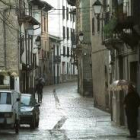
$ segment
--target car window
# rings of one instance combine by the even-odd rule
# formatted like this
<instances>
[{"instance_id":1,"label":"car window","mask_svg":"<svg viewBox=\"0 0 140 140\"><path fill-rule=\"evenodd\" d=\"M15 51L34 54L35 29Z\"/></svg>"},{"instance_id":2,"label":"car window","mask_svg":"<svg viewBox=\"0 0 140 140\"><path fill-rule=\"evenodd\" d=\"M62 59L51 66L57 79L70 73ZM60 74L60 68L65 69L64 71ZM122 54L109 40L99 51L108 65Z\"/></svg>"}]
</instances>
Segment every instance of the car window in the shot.
<instances>
[{"instance_id":1,"label":"car window","mask_svg":"<svg viewBox=\"0 0 140 140\"><path fill-rule=\"evenodd\" d=\"M11 93L4 92L0 92L0 104L11 104Z\"/></svg>"},{"instance_id":2,"label":"car window","mask_svg":"<svg viewBox=\"0 0 140 140\"><path fill-rule=\"evenodd\" d=\"M30 104L33 106L36 104L36 101L32 96Z\"/></svg>"},{"instance_id":3,"label":"car window","mask_svg":"<svg viewBox=\"0 0 140 140\"><path fill-rule=\"evenodd\" d=\"M21 98L21 106L29 106L31 101L31 97L30 96L26 96L22 95Z\"/></svg>"},{"instance_id":4,"label":"car window","mask_svg":"<svg viewBox=\"0 0 140 140\"><path fill-rule=\"evenodd\" d=\"M35 99L31 96L26 96L22 95L21 98L21 106L34 106L36 104Z\"/></svg>"}]
</instances>

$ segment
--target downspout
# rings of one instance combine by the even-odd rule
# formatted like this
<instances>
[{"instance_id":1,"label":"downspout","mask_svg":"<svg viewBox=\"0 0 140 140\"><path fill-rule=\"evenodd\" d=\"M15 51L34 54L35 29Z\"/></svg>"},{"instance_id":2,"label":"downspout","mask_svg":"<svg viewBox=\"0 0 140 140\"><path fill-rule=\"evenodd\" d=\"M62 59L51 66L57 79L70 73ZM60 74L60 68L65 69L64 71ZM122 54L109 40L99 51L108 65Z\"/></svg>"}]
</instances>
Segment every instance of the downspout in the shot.
<instances>
[{"instance_id":1,"label":"downspout","mask_svg":"<svg viewBox=\"0 0 140 140\"><path fill-rule=\"evenodd\" d=\"M4 42L3 46L4 52L4 61L5 71L7 68L6 55L7 53L6 48L7 50L7 46L6 39L7 41L6 34L6 21L5 23L6 18L5 20L7 10L9 9L7 8L3 10L3 38Z\"/></svg>"}]
</instances>

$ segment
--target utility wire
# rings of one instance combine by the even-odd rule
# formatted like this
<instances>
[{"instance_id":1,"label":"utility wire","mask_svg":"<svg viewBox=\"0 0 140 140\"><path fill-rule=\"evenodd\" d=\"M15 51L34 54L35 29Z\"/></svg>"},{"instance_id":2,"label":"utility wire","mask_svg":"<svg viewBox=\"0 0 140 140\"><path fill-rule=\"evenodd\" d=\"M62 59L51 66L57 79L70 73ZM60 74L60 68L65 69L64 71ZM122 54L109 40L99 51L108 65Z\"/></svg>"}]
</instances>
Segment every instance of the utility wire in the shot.
<instances>
[{"instance_id":1,"label":"utility wire","mask_svg":"<svg viewBox=\"0 0 140 140\"><path fill-rule=\"evenodd\" d=\"M4 0L0 0L0 2L1 2L6 5L11 7L13 5L11 5L9 0L9 3L5 2Z\"/></svg>"}]
</instances>

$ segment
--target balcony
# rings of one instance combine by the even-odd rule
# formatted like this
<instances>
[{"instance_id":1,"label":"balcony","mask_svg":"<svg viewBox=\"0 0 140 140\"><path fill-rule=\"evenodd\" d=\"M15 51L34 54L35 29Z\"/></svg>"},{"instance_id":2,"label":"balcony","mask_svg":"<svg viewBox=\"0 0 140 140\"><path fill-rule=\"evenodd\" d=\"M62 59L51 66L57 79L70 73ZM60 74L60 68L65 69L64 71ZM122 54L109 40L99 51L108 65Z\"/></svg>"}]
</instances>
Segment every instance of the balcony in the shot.
<instances>
[{"instance_id":1,"label":"balcony","mask_svg":"<svg viewBox=\"0 0 140 140\"><path fill-rule=\"evenodd\" d=\"M122 18L118 18L117 21L116 26L115 24L114 30L115 32L119 32L123 30L124 29L132 29L134 25L134 21L132 16L129 16L125 17L125 16Z\"/></svg>"},{"instance_id":2,"label":"balcony","mask_svg":"<svg viewBox=\"0 0 140 140\"><path fill-rule=\"evenodd\" d=\"M108 49L118 49L116 50L120 49L120 47L124 46L123 44L125 43L129 45L132 48L138 45L139 40L138 38L138 34L134 29L134 20L132 16L125 16L123 15L117 18L111 19L104 27L104 38L103 43L106 47ZM129 32L127 32L127 29L129 29ZM125 32L124 30L125 28Z\"/></svg>"},{"instance_id":3,"label":"balcony","mask_svg":"<svg viewBox=\"0 0 140 140\"><path fill-rule=\"evenodd\" d=\"M68 4L72 6L76 6L76 0L67 0Z\"/></svg>"},{"instance_id":4,"label":"balcony","mask_svg":"<svg viewBox=\"0 0 140 140\"><path fill-rule=\"evenodd\" d=\"M26 22L32 25L39 25L40 24L36 19L31 16L27 15L25 15L19 18L19 23L23 23L24 22L25 23Z\"/></svg>"},{"instance_id":5,"label":"balcony","mask_svg":"<svg viewBox=\"0 0 140 140\"><path fill-rule=\"evenodd\" d=\"M61 56L54 56L54 63L60 63L61 61Z\"/></svg>"}]
</instances>

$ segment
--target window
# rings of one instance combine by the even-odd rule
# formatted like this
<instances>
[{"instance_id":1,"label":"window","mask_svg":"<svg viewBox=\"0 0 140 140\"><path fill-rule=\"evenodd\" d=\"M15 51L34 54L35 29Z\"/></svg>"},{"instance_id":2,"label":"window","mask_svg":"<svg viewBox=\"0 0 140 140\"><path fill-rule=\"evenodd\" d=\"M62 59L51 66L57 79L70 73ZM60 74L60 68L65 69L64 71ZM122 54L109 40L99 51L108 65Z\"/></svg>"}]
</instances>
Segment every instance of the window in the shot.
<instances>
[{"instance_id":1,"label":"window","mask_svg":"<svg viewBox=\"0 0 140 140\"><path fill-rule=\"evenodd\" d=\"M63 6L62 10L63 8L63 19L65 19L65 6Z\"/></svg>"},{"instance_id":2,"label":"window","mask_svg":"<svg viewBox=\"0 0 140 140\"><path fill-rule=\"evenodd\" d=\"M26 96L22 95L21 98L21 106L29 106L30 104L30 96Z\"/></svg>"},{"instance_id":3,"label":"window","mask_svg":"<svg viewBox=\"0 0 140 140\"><path fill-rule=\"evenodd\" d=\"M101 31L100 30L100 19L101 18L97 17L97 32Z\"/></svg>"},{"instance_id":4,"label":"window","mask_svg":"<svg viewBox=\"0 0 140 140\"><path fill-rule=\"evenodd\" d=\"M73 13L73 22L75 22L75 15Z\"/></svg>"},{"instance_id":5,"label":"window","mask_svg":"<svg viewBox=\"0 0 140 140\"><path fill-rule=\"evenodd\" d=\"M65 56L65 46L63 46L63 56Z\"/></svg>"},{"instance_id":6,"label":"window","mask_svg":"<svg viewBox=\"0 0 140 140\"><path fill-rule=\"evenodd\" d=\"M67 20L69 20L69 8L67 8Z\"/></svg>"},{"instance_id":7,"label":"window","mask_svg":"<svg viewBox=\"0 0 140 140\"><path fill-rule=\"evenodd\" d=\"M55 45L53 45L53 56L55 56Z\"/></svg>"},{"instance_id":8,"label":"window","mask_svg":"<svg viewBox=\"0 0 140 140\"><path fill-rule=\"evenodd\" d=\"M72 21L72 14L70 14L70 21Z\"/></svg>"},{"instance_id":9,"label":"window","mask_svg":"<svg viewBox=\"0 0 140 140\"><path fill-rule=\"evenodd\" d=\"M73 29L71 27L70 31L70 35L71 39L72 42L72 37L73 31L72 33Z\"/></svg>"},{"instance_id":10,"label":"window","mask_svg":"<svg viewBox=\"0 0 140 140\"><path fill-rule=\"evenodd\" d=\"M69 39L69 28L67 26L67 39Z\"/></svg>"},{"instance_id":11,"label":"window","mask_svg":"<svg viewBox=\"0 0 140 140\"><path fill-rule=\"evenodd\" d=\"M67 61L67 74L69 74L69 63Z\"/></svg>"},{"instance_id":12,"label":"window","mask_svg":"<svg viewBox=\"0 0 140 140\"><path fill-rule=\"evenodd\" d=\"M69 47L67 47L67 55L69 58Z\"/></svg>"},{"instance_id":13,"label":"window","mask_svg":"<svg viewBox=\"0 0 140 140\"><path fill-rule=\"evenodd\" d=\"M65 27L63 25L63 39L65 39Z\"/></svg>"},{"instance_id":14,"label":"window","mask_svg":"<svg viewBox=\"0 0 140 140\"><path fill-rule=\"evenodd\" d=\"M4 92L0 92L0 104L11 104L11 93Z\"/></svg>"},{"instance_id":15,"label":"window","mask_svg":"<svg viewBox=\"0 0 140 140\"><path fill-rule=\"evenodd\" d=\"M92 18L92 35L94 35L95 31L94 18Z\"/></svg>"},{"instance_id":16,"label":"window","mask_svg":"<svg viewBox=\"0 0 140 140\"><path fill-rule=\"evenodd\" d=\"M29 15L32 16L32 7L29 3Z\"/></svg>"},{"instance_id":17,"label":"window","mask_svg":"<svg viewBox=\"0 0 140 140\"><path fill-rule=\"evenodd\" d=\"M0 75L0 85L1 85L5 84L3 83L4 79L4 76L2 75Z\"/></svg>"},{"instance_id":18,"label":"window","mask_svg":"<svg viewBox=\"0 0 140 140\"><path fill-rule=\"evenodd\" d=\"M59 56L59 46L57 44L57 56Z\"/></svg>"},{"instance_id":19,"label":"window","mask_svg":"<svg viewBox=\"0 0 140 140\"><path fill-rule=\"evenodd\" d=\"M44 33L46 30L46 17L44 17Z\"/></svg>"}]
</instances>

